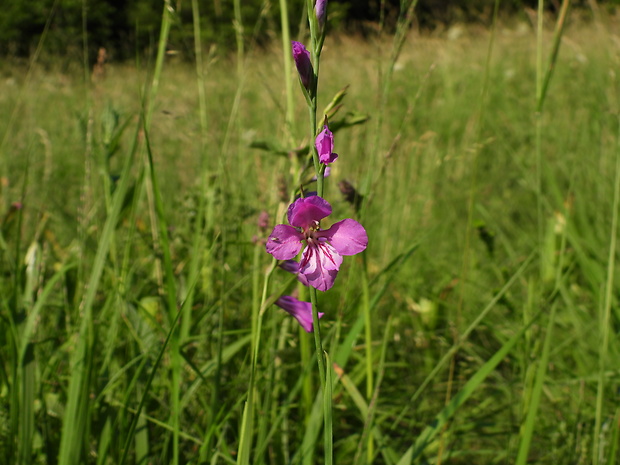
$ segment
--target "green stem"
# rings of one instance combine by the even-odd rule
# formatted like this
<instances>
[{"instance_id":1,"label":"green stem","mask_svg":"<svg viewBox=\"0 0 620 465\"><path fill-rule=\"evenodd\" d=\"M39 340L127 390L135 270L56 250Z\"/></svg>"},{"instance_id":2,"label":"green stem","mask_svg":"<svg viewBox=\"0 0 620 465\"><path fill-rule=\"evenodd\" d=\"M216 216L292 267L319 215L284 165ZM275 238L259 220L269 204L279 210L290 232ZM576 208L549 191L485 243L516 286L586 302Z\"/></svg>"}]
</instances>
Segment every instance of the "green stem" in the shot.
<instances>
[{"instance_id":1,"label":"green stem","mask_svg":"<svg viewBox=\"0 0 620 465\"><path fill-rule=\"evenodd\" d=\"M326 366L326 354L323 349L322 344L318 312L317 297L317 289L310 287L310 297L312 305L313 329L319 373L321 389L323 400L324 430L324 442L325 464L330 465L333 463L333 444L332 421L332 401L331 396L325 393L331 394L331 386L328 386L328 380L331 380L331 376L327 376L327 371L331 368Z\"/></svg>"},{"instance_id":2,"label":"green stem","mask_svg":"<svg viewBox=\"0 0 620 465\"><path fill-rule=\"evenodd\" d=\"M293 87L293 83L290 71L292 67L291 46L288 17L287 0L280 0L280 9L283 51L284 67L284 77L286 93L286 109L285 124L287 141L290 141L293 127L294 112Z\"/></svg>"},{"instance_id":3,"label":"green stem","mask_svg":"<svg viewBox=\"0 0 620 465\"><path fill-rule=\"evenodd\" d=\"M313 329L319 373L322 387L324 387L325 379L325 360L321 337L318 312L317 295L317 289L310 287L310 297L312 305Z\"/></svg>"},{"instance_id":4,"label":"green stem","mask_svg":"<svg viewBox=\"0 0 620 465\"><path fill-rule=\"evenodd\" d=\"M237 49L237 74L239 79L241 80L243 72L244 46L244 37L243 23L242 19L241 12L240 0L234 0L233 4L234 12L234 25Z\"/></svg>"},{"instance_id":5,"label":"green stem","mask_svg":"<svg viewBox=\"0 0 620 465\"><path fill-rule=\"evenodd\" d=\"M324 189L324 173L319 160L317 151L314 142L317 133L316 112L316 97L313 97L309 106L310 134L310 142L312 157L317 179L317 194L319 197L323 197Z\"/></svg>"},{"instance_id":6,"label":"green stem","mask_svg":"<svg viewBox=\"0 0 620 465\"><path fill-rule=\"evenodd\" d=\"M369 288L368 276L366 260L366 255L364 255L363 260L361 277L362 279L362 304L364 316L365 342L366 368L366 396L370 404L374 391L374 386L373 359L374 361L372 342L372 321ZM372 429L372 423L369 426L369 432L367 436L367 447L366 447L368 463L372 463L372 458L374 455L374 443Z\"/></svg>"},{"instance_id":7,"label":"green stem","mask_svg":"<svg viewBox=\"0 0 620 465\"><path fill-rule=\"evenodd\" d=\"M542 95L543 83L543 24L544 0L538 0L537 42L536 79L536 97L537 103L535 117L536 130L535 147L535 153L536 169L535 173L537 214L537 238L539 248L542 248L544 238L543 225L542 188L542 120L541 111L543 99ZM543 258L540 262L539 266L541 280L543 273Z\"/></svg>"}]
</instances>

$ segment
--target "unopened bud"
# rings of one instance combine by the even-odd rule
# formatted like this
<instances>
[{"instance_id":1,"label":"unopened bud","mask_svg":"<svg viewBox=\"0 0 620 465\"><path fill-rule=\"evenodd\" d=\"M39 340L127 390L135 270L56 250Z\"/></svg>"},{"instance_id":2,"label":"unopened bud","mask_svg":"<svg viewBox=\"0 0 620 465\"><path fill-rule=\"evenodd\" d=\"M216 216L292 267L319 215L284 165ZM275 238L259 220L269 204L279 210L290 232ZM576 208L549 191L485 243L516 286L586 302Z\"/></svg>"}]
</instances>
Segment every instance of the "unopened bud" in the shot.
<instances>
[{"instance_id":1,"label":"unopened bud","mask_svg":"<svg viewBox=\"0 0 620 465\"><path fill-rule=\"evenodd\" d=\"M320 27L322 28L324 25L326 17L327 5L327 0L316 0L315 7L315 13Z\"/></svg>"},{"instance_id":2,"label":"unopened bud","mask_svg":"<svg viewBox=\"0 0 620 465\"><path fill-rule=\"evenodd\" d=\"M292 41L292 51L295 64L299 74L300 79L304 87L309 91L310 89L310 84L313 74L313 69L309 52L304 45L296 41Z\"/></svg>"}]
</instances>

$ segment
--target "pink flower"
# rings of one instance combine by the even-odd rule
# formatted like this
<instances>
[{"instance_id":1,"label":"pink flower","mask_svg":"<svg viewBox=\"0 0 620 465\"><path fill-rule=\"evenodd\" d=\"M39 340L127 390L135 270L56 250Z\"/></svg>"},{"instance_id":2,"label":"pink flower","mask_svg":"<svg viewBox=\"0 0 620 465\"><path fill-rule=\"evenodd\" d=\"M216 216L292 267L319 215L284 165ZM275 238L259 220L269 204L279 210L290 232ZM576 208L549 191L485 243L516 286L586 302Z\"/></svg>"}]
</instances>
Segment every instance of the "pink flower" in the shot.
<instances>
[{"instance_id":1,"label":"pink flower","mask_svg":"<svg viewBox=\"0 0 620 465\"><path fill-rule=\"evenodd\" d=\"M282 296L274 303L287 312L295 318L307 333L313 332L313 328L312 307L311 303L297 300L297 299L291 296ZM318 318L322 317L325 313L318 312Z\"/></svg>"},{"instance_id":2,"label":"pink flower","mask_svg":"<svg viewBox=\"0 0 620 465\"><path fill-rule=\"evenodd\" d=\"M361 252L366 249L368 242L367 233L361 224L352 219L346 219L336 223L330 228L326 230L320 229L320 220L330 215L332 211L330 203L318 196L297 199L288 209L288 220L291 226L282 224L276 225L269 237L265 249L278 260L289 260L293 258L301 251L303 243L306 243L299 266L299 274L304 276L307 280L309 285L321 291L326 291L332 287L343 259L342 255L353 255Z\"/></svg>"},{"instance_id":3,"label":"pink flower","mask_svg":"<svg viewBox=\"0 0 620 465\"><path fill-rule=\"evenodd\" d=\"M310 91L310 83L313 76L313 69L309 52L302 43L296 41L292 41L292 51L295 64L301 81L306 90Z\"/></svg>"},{"instance_id":4,"label":"pink flower","mask_svg":"<svg viewBox=\"0 0 620 465\"><path fill-rule=\"evenodd\" d=\"M320 162L324 164L328 164L334 162L338 157L337 153L333 153L334 143L333 133L329 129L325 124L323 129L316 138L315 142L315 146L317 150Z\"/></svg>"}]
</instances>

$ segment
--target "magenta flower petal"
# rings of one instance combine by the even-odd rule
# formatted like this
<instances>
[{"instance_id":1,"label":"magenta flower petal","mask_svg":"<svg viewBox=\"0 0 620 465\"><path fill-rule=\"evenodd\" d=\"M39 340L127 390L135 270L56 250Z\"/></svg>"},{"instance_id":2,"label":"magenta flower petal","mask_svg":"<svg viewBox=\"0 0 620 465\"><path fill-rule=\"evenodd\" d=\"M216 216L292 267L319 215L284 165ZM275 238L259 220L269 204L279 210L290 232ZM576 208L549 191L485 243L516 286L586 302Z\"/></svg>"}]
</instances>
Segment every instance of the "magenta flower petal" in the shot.
<instances>
[{"instance_id":1,"label":"magenta flower petal","mask_svg":"<svg viewBox=\"0 0 620 465\"><path fill-rule=\"evenodd\" d=\"M310 286L322 291L326 291L332 287L343 259L341 255L330 245L326 243L315 243L307 246L303 253L300 265L300 274L305 276Z\"/></svg>"},{"instance_id":2,"label":"magenta flower petal","mask_svg":"<svg viewBox=\"0 0 620 465\"><path fill-rule=\"evenodd\" d=\"M327 125L324 125L324 129L319 134L316 138L315 142L315 146L317 150L320 161L324 164L328 164L334 162L338 157L337 153L333 153L334 143L333 133L329 129Z\"/></svg>"},{"instance_id":3,"label":"magenta flower petal","mask_svg":"<svg viewBox=\"0 0 620 465\"><path fill-rule=\"evenodd\" d=\"M282 296L274 303L287 312L295 318L306 332L313 332L312 306L311 303L307 302L301 301L291 296ZM317 317L321 318L324 314L319 312Z\"/></svg>"},{"instance_id":4,"label":"magenta flower petal","mask_svg":"<svg viewBox=\"0 0 620 465\"><path fill-rule=\"evenodd\" d=\"M299 264L297 261L290 259L292 260L287 260L283 261L280 265L281 268L290 273L297 275L298 281L302 283L304 286L308 287L309 285L307 278L302 274L299 273Z\"/></svg>"},{"instance_id":5,"label":"magenta flower petal","mask_svg":"<svg viewBox=\"0 0 620 465\"><path fill-rule=\"evenodd\" d=\"M277 260L286 260L294 258L298 254L302 247L302 241L305 237L291 226L281 224L275 226L267 241L266 246L267 252L273 255Z\"/></svg>"},{"instance_id":6,"label":"magenta flower petal","mask_svg":"<svg viewBox=\"0 0 620 465\"><path fill-rule=\"evenodd\" d=\"M314 227L320 220L331 214L332 210L330 204L322 198L317 196L308 197L297 199L294 203L289 206L288 213L288 221L292 226L301 228L305 230L310 227Z\"/></svg>"},{"instance_id":7,"label":"magenta flower petal","mask_svg":"<svg viewBox=\"0 0 620 465\"><path fill-rule=\"evenodd\" d=\"M281 268L290 273L295 274L299 273L299 263L294 260L290 259L282 262L280 265Z\"/></svg>"},{"instance_id":8,"label":"magenta flower petal","mask_svg":"<svg viewBox=\"0 0 620 465\"><path fill-rule=\"evenodd\" d=\"M302 43L296 41L292 41L292 52L295 64L301 81L304 87L308 90L310 89L310 84L313 73L313 69L309 52Z\"/></svg>"},{"instance_id":9,"label":"magenta flower petal","mask_svg":"<svg viewBox=\"0 0 620 465\"><path fill-rule=\"evenodd\" d=\"M361 252L366 249L368 243L368 239L366 231L360 223L352 219L346 219L332 225L328 230L318 232L317 236L327 240L340 255L354 255Z\"/></svg>"}]
</instances>

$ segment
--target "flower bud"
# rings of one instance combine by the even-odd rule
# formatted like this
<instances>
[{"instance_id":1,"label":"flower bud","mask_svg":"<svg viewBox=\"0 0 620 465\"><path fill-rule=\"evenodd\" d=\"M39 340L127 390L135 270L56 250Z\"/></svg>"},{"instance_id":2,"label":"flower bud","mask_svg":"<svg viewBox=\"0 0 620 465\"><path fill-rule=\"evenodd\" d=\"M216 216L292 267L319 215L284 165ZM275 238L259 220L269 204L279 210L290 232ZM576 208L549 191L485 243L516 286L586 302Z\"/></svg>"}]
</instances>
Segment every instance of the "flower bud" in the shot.
<instances>
[{"instance_id":1,"label":"flower bud","mask_svg":"<svg viewBox=\"0 0 620 465\"><path fill-rule=\"evenodd\" d=\"M328 127L326 123L323 129L315 139L315 146L321 163L326 164L333 163L338 157L337 153L333 153L334 145L334 139L333 134Z\"/></svg>"},{"instance_id":2,"label":"flower bud","mask_svg":"<svg viewBox=\"0 0 620 465\"><path fill-rule=\"evenodd\" d=\"M324 27L326 17L327 5L327 0L316 0L315 7L315 12L318 22L320 28Z\"/></svg>"},{"instance_id":3,"label":"flower bud","mask_svg":"<svg viewBox=\"0 0 620 465\"><path fill-rule=\"evenodd\" d=\"M293 58L301 81L306 90L310 90L310 84L313 74L313 69L309 52L304 45L296 41L292 41L292 48Z\"/></svg>"}]
</instances>

